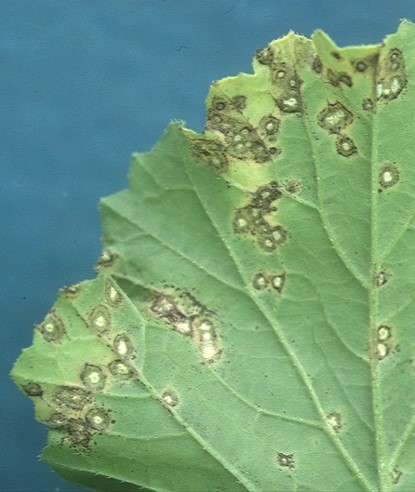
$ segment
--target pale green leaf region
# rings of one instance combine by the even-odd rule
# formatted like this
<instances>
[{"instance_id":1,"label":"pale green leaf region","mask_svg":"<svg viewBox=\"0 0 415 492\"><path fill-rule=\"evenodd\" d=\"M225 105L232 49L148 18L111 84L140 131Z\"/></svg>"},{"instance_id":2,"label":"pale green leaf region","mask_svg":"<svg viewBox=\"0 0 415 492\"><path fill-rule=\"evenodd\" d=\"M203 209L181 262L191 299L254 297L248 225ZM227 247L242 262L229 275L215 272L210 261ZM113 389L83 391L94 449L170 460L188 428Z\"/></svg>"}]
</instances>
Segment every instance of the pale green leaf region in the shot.
<instances>
[{"instance_id":1,"label":"pale green leaf region","mask_svg":"<svg viewBox=\"0 0 415 492\"><path fill-rule=\"evenodd\" d=\"M338 48L321 30L310 40L292 33L256 52L252 74L242 74L214 83L208 95L206 129L199 135L174 122L150 153L134 155L130 176L131 188L101 200L104 248L96 279L63 289L45 321L36 327L33 345L22 353L13 370L13 379L35 404L36 418L51 428L43 458L66 478L98 490L211 491L415 491L415 144L415 25L403 20L398 31L378 45Z\"/></svg>"}]
</instances>

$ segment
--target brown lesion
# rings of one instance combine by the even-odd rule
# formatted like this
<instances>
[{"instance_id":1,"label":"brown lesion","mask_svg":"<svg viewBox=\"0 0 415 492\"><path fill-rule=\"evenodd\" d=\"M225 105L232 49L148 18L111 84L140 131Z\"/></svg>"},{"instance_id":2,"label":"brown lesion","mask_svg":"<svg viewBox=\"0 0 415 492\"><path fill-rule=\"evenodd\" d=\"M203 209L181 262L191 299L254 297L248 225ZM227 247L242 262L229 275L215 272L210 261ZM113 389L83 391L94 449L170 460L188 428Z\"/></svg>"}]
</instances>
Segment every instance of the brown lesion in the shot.
<instances>
[{"instance_id":1,"label":"brown lesion","mask_svg":"<svg viewBox=\"0 0 415 492\"><path fill-rule=\"evenodd\" d=\"M254 275L252 280L252 284L255 289L260 291L269 290L275 290L280 294L284 288L285 280L285 273L272 274L264 271L260 271Z\"/></svg>"},{"instance_id":2,"label":"brown lesion","mask_svg":"<svg viewBox=\"0 0 415 492\"><path fill-rule=\"evenodd\" d=\"M275 204L276 200L282 196L280 186L275 180L266 185L259 187L252 195L250 202L246 205L237 209L234 216L233 223L233 229L235 233L249 235L254 237L259 247L267 252L273 252L279 245L284 243L288 239L288 234L285 228L279 224L271 224L267 216L273 212L277 211Z\"/></svg>"},{"instance_id":3,"label":"brown lesion","mask_svg":"<svg viewBox=\"0 0 415 492\"><path fill-rule=\"evenodd\" d=\"M291 468L289 469L295 468L295 466L294 453L289 454L281 453L283 452L278 452L277 458L278 464L282 467L287 468Z\"/></svg>"},{"instance_id":4,"label":"brown lesion","mask_svg":"<svg viewBox=\"0 0 415 492\"><path fill-rule=\"evenodd\" d=\"M217 323L212 312L205 306L196 300L191 294L183 292L180 297L166 292L159 292L154 295L149 307L152 314L166 323L171 329L191 338L205 362L211 363L219 360L222 350L217 328Z\"/></svg>"},{"instance_id":5,"label":"brown lesion","mask_svg":"<svg viewBox=\"0 0 415 492\"><path fill-rule=\"evenodd\" d=\"M393 48L386 52L379 60L376 76L376 90L377 100L387 102L398 97L407 86L407 78L404 57L402 51L397 48Z\"/></svg>"}]
</instances>

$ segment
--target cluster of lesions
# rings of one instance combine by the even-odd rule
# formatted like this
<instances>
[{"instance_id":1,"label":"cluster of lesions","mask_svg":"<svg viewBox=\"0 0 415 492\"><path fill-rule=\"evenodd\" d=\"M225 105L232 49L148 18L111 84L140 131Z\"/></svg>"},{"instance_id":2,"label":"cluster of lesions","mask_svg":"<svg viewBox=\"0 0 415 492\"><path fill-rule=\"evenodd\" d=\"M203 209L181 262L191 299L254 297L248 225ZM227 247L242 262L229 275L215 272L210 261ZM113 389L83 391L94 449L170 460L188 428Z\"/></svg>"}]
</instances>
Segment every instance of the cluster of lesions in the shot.
<instances>
[{"instance_id":1,"label":"cluster of lesions","mask_svg":"<svg viewBox=\"0 0 415 492\"><path fill-rule=\"evenodd\" d=\"M115 309L119 307L123 301L122 295L115 284L109 278L105 282L105 295L106 303L95 306L88 316L87 323L90 330L99 337L101 341L111 349L112 359L107 366L110 373L115 379L123 380L138 377L133 362L136 354L130 338L127 333L114 328L114 324L112 320L112 315Z\"/></svg>"},{"instance_id":2,"label":"cluster of lesions","mask_svg":"<svg viewBox=\"0 0 415 492\"><path fill-rule=\"evenodd\" d=\"M150 310L153 315L162 320L173 330L191 339L197 348L204 362L211 363L218 361L222 352L222 349L217 327L217 322L214 317L212 312L196 300L193 296L184 294L178 296L171 293L167 293L158 292L154 296L150 305Z\"/></svg>"},{"instance_id":3,"label":"cluster of lesions","mask_svg":"<svg viewBox=\"0 0 415 492\"><path fill-rule=\"evenodd\" d=\"M104 291L106 303L95 306L84 321L88 329L103 343L108 347L108 353L103 360L97 361L92 359L82 363L78 369L79 379L78 384L57 386L52 388L48 385L42 385L34 381L29 381L23 385L23 389L28 396L35 398L37 402L42 401L41 405L47 407L49 416L43 421L49 426L63 433L63 443L87 449L95 435L104 433L114 422L111 416L111 412L96 402L96 395L105 392L112 383L138 377L132 362L136 354L130 338L128 334L115 328L112 321L112 307L117 307L122 303L123 298L117 287L109 278L105 282ZM36 328L46 343L54 345L63 344L70 339L71 328L56 311L52 310L46 317L44 322ZM67 287L62 294L67 295ZM76 292L80 291L78 286Z\"/></svg>"},{"instance_id":4,"label":"cluster of lesions","mask_svg":"<svg viewBox=\"0 0 415 492\"><path fill-rule=\"evenodd\" d=\"M375 351L375 355L379 361L383 360L391 353L392 349L392 328L386 324L382 324L377 328L376 335Z\"/></svg>"},{"instance_id":5,"label":"cluster of lesions","mask_svg":"<svg viewBox=\"0 0 415 492\"><path fill-rule=\"evenodd\" d=\"M235 233L247 236L253 238L262 250L269 253L274 252L278 246L286 242L288 235L287 231L281 224L273 223L276 217L277 208L275 203L282 195L282 191L280 186L275 180L266 185L259 187L251 196L249 203L237 209L233 219L233 229Z\"/></svg>"},{"instance_id":6,"label":"cluster of lesions","mask_svg":"<svg viewBox=\"0 0 415 492\"><path fill-rule=\"evenodd\" d=\"M269 99L269 111L263 113L256 107L254 99L242 93L231 94L220 91L220 82L213 88L207 114L206 131L200 136L189 135L189 140L192 151L199 158L205 161L216 171L220 173L226 172L232 164L239 164L246 162L261 164L272 162L281 152L281 148L278 144L278 140L282 118L290 114L301 114L303 110L301 87L303 83L298 74L294 64L287 53L275 49L271 46L257 52L256 59L259 64L267 66L269 74L267 91L264 97Z\"/></svg>"},{"instance_id":7,"label":"cluster of lesions","mask_svg":"<svg viewBox=\"0 0 415 492\"><path fill-rule=\"evenodd\" d=\"M379 53L375 52L363 57L355 58L345 57L339 50L334 50L330 53L332 60L330 67L323 64L319 55L315 55L311 63L311 68L317 75L321 77L324 82L342 91L346 91L354 86L354 81L364 77L369 79L370 81L375 80L379 57ZM374 96L371 92L367 97L362 99L361 106L363 110L372 112L375 108L375 100ZM338 64L340 68L333 68ZM372 86L371 81L369 85Z\"/></svg>"},{"instance_id":8,"label":"cluster of lesions","mask_svg":"<svg viewBox=\"0 0 415 492\"><path fill-rule=\"evenodd\" d=\"M23 385L23 390L27 395L35 400L35 404L42 408L47 416L42 418L44 423L62 433L62 443L76 447L78 451L88 449L93 438L98 434L103 434L115 422L111 415L111 411L96 401L95 394L103 389L106 383L106 376L101 367L91 364L87 364L80 370L79 385L62 385L50 389L50 385L44 385L31 381Z\"/></svg>"},{"instance_id":9,"label":"cluster of lesions","mask_svg":"<svg viewBox=\"0 0 415 492\"><path fill-rule=\"evenodd\" d=\"M271 273L264 271L260 271L255 274L252 280L252 284L254 288L259 291L274 291L278 294L282 293L285 283L285 279L286 277L285 272L281 271L277 273Z\"/></svg>"},{"instance_id":10,"label":"cluster of lesions","mask_svg":"<svg viewBox=\"0 0 415 492\"><path fill-rule=\"evenodd\" d=\"M349 71L336 69L323 65L321 59L317 54L313 58L311 65L312 70L317 74L321 76L323 80L334 87L342 89L347 88L351 88L353 85L353 74ZM334 60L342 61L342 55L337 51L333 51L331 54Z\"/></svg>"},{"instance_id":11,"label":"cluster of lesions","mask_svg":"<svg viewBox=\"0 0 415 492\"><path fill-rule=\"evenodd\" d=\"M278 112L272 111L259 117L260 118L254 121L245 115L246 97L242 95L231 97L224 95L217 95L212 97L208 110L206 124L206 131L200 136L189 136L190 145L193 152L196 156L205 162L218 173L226 172L232 163L239 164L245 162L252 162L258 164L264 164L272 161L280 152L277 144L280 122Z\"/></svg>"},{"instance_id":12,"label":"cluster of lesions","mask_svg":"<svg viewBox=\"0 0 415 492\"><path fill-rule=\"evenodd\" d=\"M352 111L339 101L335 100L327 103L326 107L321 111L318 117L319 126L335 137L335 144L336 152L340 155L347 158L357 154L358 150L354 141L348 134L348 128L352 123L354 119Z\"/></svg>"},{"instance_id":13,"label":"cluster of lesions","mask_svg":"<svg viewBox=\"0 0 415 492\"><path fill-rule=\"evenodd\" d=\"M301 92L301 86L303 83L299 76L292 59L287 52L279 50L274 42L267 47L256 52L256 60L259 64L267 66L269 70L270 92L281 113L302 113L303 107Z\"/></svg>"},{"instance_id":14,"label":"cluster of lesions","mask_svg":"<svg viewBox=\"0 0 415 492\"><path fill-rule=\"evenodd\" d=\"M380 102L387 102L396 98L400 95L407 85L407 78L404 57L402 51L397 48L393 48L382 53L379 59L376 76L376 99Z\"/></svg>"}]
</instances>

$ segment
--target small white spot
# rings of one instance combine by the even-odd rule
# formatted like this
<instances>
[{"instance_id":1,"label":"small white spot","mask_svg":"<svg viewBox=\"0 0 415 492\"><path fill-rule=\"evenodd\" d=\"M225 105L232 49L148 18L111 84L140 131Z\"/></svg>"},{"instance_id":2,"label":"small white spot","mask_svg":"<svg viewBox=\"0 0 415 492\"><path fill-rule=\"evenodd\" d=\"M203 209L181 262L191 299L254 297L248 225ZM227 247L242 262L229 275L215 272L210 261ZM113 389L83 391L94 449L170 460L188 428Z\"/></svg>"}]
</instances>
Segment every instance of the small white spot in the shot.
<instances>
[{"instance_id":1,"label":"small white spot","mask_svg":"<svg viewBox=\"0 0 415 492\"><path fill-rule=\"evenodd\" d=\"M179 320L174 322L173 325L175 330L183 334L187 334L191 333L191 324L188 318L183 318Z\"/></svg>"},{"instance_id":2,"label":"small white spot","mask_svg":"<svg viewBox=\"0 0 415 492\"><path fill-rule=\"evenodd\" d=\"M120 334L114 339L113 346L115 350L123 359L131 355L133 351L133 347L129 338L126 334Z\"/></svg>"},{"instance_id":3,"label":"small white spot","mask_svg":"<svg viewBox=\"0 0 415 492\"><path fill-rule=\"evenodd\" d=\"M378 273L375 279L376 284L377 286L381 286L385 284L386 283L388 279L387 275L383 272L382 271Z\"/></svg>"},{"instance_id":4,"label":"small white spot","mask_svg":"<svg viewBox=\"0 0 415 492\"><path fill-rule=\"evenodd\" d=\"M277 275L272 278L272 283L274 288L278 289L282 288L282 287L284 283L284 277L281 275Z\"/></svg>"},{"instance_id":5,"label":"small white spot","mask_svg":"<svg viewBox=\"0 0 415 492\"><path fill-rule=\"evenodd\" d=\"M100 305L94 309L90 315L89 319L93 329L95 329L99 332L102 333L110 328L110 314L106 306Z\"/></svg>"},{"instance_id":6,"label":"small white spot","mask_svg":"<svg viewBox=\"0 0 415 492\"><path fill-rule=\"evenodd\" d=\"M326 116L325 121L329 126L336 126L346 117L346 113L341 109L331 113L330 115Z\"/></svg>"},{"instance_id":7,"label":"small white spot","mask_svg":"<svg viewBox=\"0 0 415 492\"><path fill-rule=\"evenodd\" d=\"M382 97L384 89L383 86L383 84L379 83L376 86L376 93L377 99L380 99Z\"/></svg>"},{"instance_id":8,"label":"small white spot","mask_svg":"<svg viewBox=\"0 0 415 492\"><path fill-rule=\"evenodd\" d=\"M384 325L383 325L378 328L378 334L377 332L378 337L378 341L382 342L390 338L391 334L391 330L388 326Z\"/></svg>"},{"instance_id":9,"label":"small white spot","mask_svg":"<svg viewBox=\"0 0 415 492\"><path fill-rule=\"evenodd\" d=\"M298 102L296 98L292 97L291 98L283 100L283 105L287 108L288 108L292 109L297 107L298 106Z\"/></svg>"},{"instance_id":10,"label":"small white spot","mask_svg":"<svg viewBox=\"0 0 415 492\"><path fill-rule=\"evenodd\" d=\"M130 372L129 371L128 367L124 364L120 362L119 362L113 367L115 368L117 373L122 375L126 375Z\"/></svg>"},{"instance_id":11,"label":"small white spot","mask_svg":"<svg viewBox=\"0 0 415 492\"><path fill-rule=\"evenodd\" d=\"M105 317L103 315L99 315L95 317L93 321L96 327L101 328L105 327L106 323Z\"/></svg>"},{"instance_id":12,"label":"small white spot","mask_svg":"<svg viewBox=\"0 0 415 492\"><path fill-rule=\"evenodd\" d=\"M247 227L248 223L245 219L241 218L238 218L236 222L238 229L245 229Z\"/></svg>"},{"instance_id":13,"label":"small white spot","mask_svg":"<svg viewBox=\"0 0 415 492\"><path fill-rule=\"evenodd\" d=\"M104 419L99 415L94 415L92 419L93 423L96 425L100 426L104 421Z\"/></svg>"},{"instance_id":14,"label":"small white spot","mask_svg":"<svg viewBox=\"0 0 415 492\"><path fill-rule=\"evenodd\" d=\"M384 171L386 172L382 173L382 179L384 183L389 183L393 180L393 176L391 172L389 171Z\"/></svg>"},{"instance_id":15,"label":"small white spot","mask_svg":"<svg viewBox=\"0 0 415 492\"><path fill-rule=\"evenodd\" d=\"M175 307L173 303L168 297L164 296L160 296L154 303L152 307L152 310L157 313L161 315L165 315L168 314L173 311Z\"/></svg>"},{"instance_id":16,"label":"small white spot","mask_svg":"<svg viewBox=\"0 0 415 492\"><path fill-rule=\"evenodd\" d=\"M267 131L268 132L272 132L276 129L276 125L272 122L268 122L270 123L267 123L265 127Z\"/></svg>"},{"instance_id":17,"label":"small white spot","mask_svg":"<svg viewBox=\"0 0 415 492\"><path fill-rule=\"evenodd\" d=\"M201 337L202 341L206 342L207 341L211 341L212 339L212 334L209 332L205 332L201 334Z\"/></svg>"},{"instance_id":18,"label":"small white spot","mask_svg":"<svg viewBox=\"0 0 415 492\"><path fill-rule=\"evenodd\" d=\"M117 347L117 351L121 356L125 356L127 354L128 350L127 344L126 344L125 340L120 340L118 343Z\"/></svg>"},{"instance_id":19,"label":"small white spot","mask_svg":"<svg viewBox=\"0 0 415 492\"><path fill-rule=\"evenodd\" d=\"M281 240L282 238L283 240L283 237L280 231L278 230L274 230L272 233L272 235L277 242Z\"/></svg>"},{"instance_id":20,"label":"small white spot","mask_svg":"<svg viewBox=\"0 0 415 492\"><path fill-rule=\"evenodd\" d=\"M268 280L266 276L260 273L256 275L253 281L253 284L256 289L262 290L266 288L268 284Z\"/></svg>"},{"instance_id":21,"label":"small white spot","mask_svg":"<svg viewBox=\"0 0 415 492\"><path fill-rule=\"evenodd\" d=\"M106 430L110 423L109 415L104 410L93 409L86 414L86 419L89 425L94 429L102 432Z\"/></svg>"},{"instance_id":22,"label":"small white spot","mask_svg":"<svg viewBox=\"0 0 415 492\"><path fill-rule=\"evenodd\" d=\"M379 360L381 360L385 358L388 355L389 351L388 346L384 343L378 343L377 346L377 355Z\"/></svg>"},{"instance_id":23,"label":"small white spot","mask_svg":"<svg viewBox=\"0 0 415 492\"><path fill-rule=\"evenodd\" d=\"M336 412L331 412L326 416L326 420L328 424L335 432L339 432L339 431L342 427L342 418L340 413Z\"/></svg>"},{"instance_id":24,"label":"small white spot","mask_svg":"<svg viewBox=\"0 0 415 492\"><path fill-rule=\"evenodd\" d=\"M109 297L111 301L115 303L120 297L120 296L117 290L112 286L111 286L109 290Z\"/></svg>"},{"instance_id":25,"label":"small white spot","mask_svg":"<svg viewBox=\"0 0 415 492\"><path fill-rule=\"evenodd\" d=\"M100 390L104 387L106 378L105 375L99 367L94 365L86 364L81 375L81 378L84 384L89 388L95 390Z\"/></svg>"},{"instance_id":26,"label":"small white spot","mask_svg":"<svg viewBox=\"0 0 415 492\"><path fill-rule=\"evenodd\" d=\"M286 73L284 70L280 70L277 72L277 76L279 79L283 79L285 77Z\"/></svg>"},{"instance_id":27,"label":"small white spot","mask_svg":"<svg viewBox=\"0 0 415 492\"><path fill-rule=\"evenodd\" d=\"M351 147L350 143L346 141L342 141L341 146L344 151L348 151L352 148Z\"/></svg>"},{"instance_id":28,"label":"small white spot","mask_svg":"<svg viewBox=\"0 0 415 492\"><path fill-rule=\"evenodd\" d=\"M393 77L391 81L390 88L392 93L396 95L397 94L402 90L402 86L399 77Z\"/></svg>"},{"instance_id":29,"label":"small white spot","mask_svg":"<svg viewBox=\"0 0 415 492\"><path fill-rule=\"evenodd\" d=\"M47 322L42 326L44 326L44 330L49 333L53 333L56 329L56 327L54 323L52 322Z\"/></svg>"},{"instance_id":30,"label":"small white spot","mask_svg":"<svg viewBox=\"0 0 415 492\"><path fill-rule=\"evenodd\" d=\"M268 248L272 248L274 245L273 241L269 240L271 239L266 239L264 242L265 246Z\"/></svg>"},{"instance_id":31,"label":"small white spot","mask_svg":"<svg viewBox=\"0 0 415 492\"><path fill-rule=\"evenodd\" d=\"M213 325L209 321L205 320L204 321L203 320L199 326L199 330L202 331L212 331L213 329Z\"/></svg>"},{"instance_id":32,"label":"small white spot","mask_svg":"<svg viewBox=\"0 0 415 492\"><path fill-rule=\"evenodd\" d=\"M202 357L207 361L211 361L215 358L218 353L218 351L213 343L214 342L206 342L201 345L201 349Z\"/></svg>"},{"instance_id":33,"label":"small white spot","mask_svg":"<svg viewBox=\"0 0 415 492\"><path fill-rule=\"evenodd\" d=\"M176 393L170 390L167 390L162 394L161 399L162 397L162 402L169 407L174 407L178 405L179 401L178 397Z\"/></svg>"},{"instance_id":34,"label":"small white spot","mask_svg":"<svg viewBox=\"0 0 415 492\"><path fill-rule=\"evenodd\" d=\"M95 385L101 382L101 375L99 372L95 371L93 372L92 372L87 376L87 380L88 378L90 384Z\"/></svg>"}]
</instances>

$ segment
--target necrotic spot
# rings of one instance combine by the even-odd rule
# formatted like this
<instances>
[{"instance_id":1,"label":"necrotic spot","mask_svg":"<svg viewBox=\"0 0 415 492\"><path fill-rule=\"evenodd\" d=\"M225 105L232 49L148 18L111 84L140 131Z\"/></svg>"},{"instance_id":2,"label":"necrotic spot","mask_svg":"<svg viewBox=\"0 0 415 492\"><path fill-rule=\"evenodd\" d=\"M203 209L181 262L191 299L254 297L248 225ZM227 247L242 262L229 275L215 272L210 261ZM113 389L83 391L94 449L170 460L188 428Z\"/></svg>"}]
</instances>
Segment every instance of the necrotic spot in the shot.
<instances>
[{"instance_id":1,"label":"necrotic spot","mask_svg":"<svg viewBox=\"0 0 415 492\"><path fill-rule=\"evenodd\" d=\"M284 467L293 468L295 467L294 454L286 454L279 452L278 453L277 459L280 466Z\"/></svg>"},{"instance_id":2,"label":"necrotic spot","mask_svg":"<svg viewBox=\"0 0 415 492\"><path fill-rule=\"evenodd\" d=\"M357 153L357 149L352 139L349 137L342 135L336 138L336 146L337 152L341 155L345 157L349 157Z\"/></svg>"},{"instance_id":3,"label":"necrotic spot","mask_svg":"<svg viewBox=\"0 0 415 492\"><path fill-rule=\"evenodd\" d=\"M364 99L362 103L362 108L367 111L372 111L374 107L374 105L372 100L368 98L369 99Z\"/></svg>"},{"instance_id":4,"label":"necrotic spot","mask_svg":"<svg viewBox=\"0 0 415 492\"><path fill-rule=\"evenodd\" d=\"M101 432L105 431L108 427L110 425L111 421L109 414L105 410L101 409L94 408L87 413L86 417L86 421L89 426L93 429Z\"/></svg>"},{"instance_id":5,"label":"necrotic spot","mask_svg":"<svg viewBox=\"0 0 415 492\"><path fill-rule=\"evenodd\" d=\"M107 307L103 305L98 305L94 309L89 316L89 325L92 329L100 334L107 332L111 326L111 319L109 311Z\"/></svg>"},{"instance_id":6,"label":"necrotic spot","mask_svg":"<svg viewBox=\"0 0 415 492\"><path fill-rule=\"evenodd\" d=\"M122 300L122 296L115 286L114 285L114 284L111 280L107 279L105 283L105 292L106 298L109 304L115 307L116 307L120 304Z\"/></svg>"},{"instance_id":7,"label":"necrotic spot","mask_svg":"<svg viewBox=\"0 0 415 492\"><path fill-rule=\"evenodd\" d=\"M161 396L161 399L164 405L168 407L175 407L179 404L179 399L177 393L172 390L168 389L163 392Z\"/></svg>"},{"instance_id":8,"label":"necrotic spot","mask_svg":"<svg viewBox=\"0 0 415 492\"><path fill-rule=\"evenodd\" d=\"M267 288L269 284L269 280L267 275L265 273L259 272L254 276L253 281L253 287L258 290L263 290Z\"/></svg>"},{"instance_id":9,"label":"necrotic spot","mask_svg":"<svg viewBox=\"0 0 415 492\"><path fill-rule=\"evenodd\" d=\"M240 95L236 96L234 96L231 100L231 104L234 109L241 110L245 109L246 105L246 96Z\"/></svg>"},{"instance_id":10,"label":"necrotic spot","mask_svg":"<svg viewBox=\"0 0 415 492\"><path fill-rule=\"evenodd\" d=\"M312 63L312 67L313 71L319 74L323 71L323 65L319 56L317 54L313 59Z\"/></svg>"},{"instance_id":11,"label":"necrotic spot","mask_svg":"<svg viewBox=\"0 0 415 492\"><path fill-rule=\"evenodd\" d=\"M367 67L368 67L366 63L362 61L358 61L355 66L357 71L362 72L366 71Z\"/></svg>"},{"instance_id":12,"label":"necrotic spot","mask_svg":"<svg viewBox=\"0 0 415 492\"><path fill-rule=\"evenodd\" d=\"M271 284L272 288L276 290L277 292L281 293L283 289L285 281L285 274L281 274L279 275L275 275L271 276Z\"/></svg>"},{"instance_id":13,"label":"necrotic spot","mask_svg":"<svg viewBox=\"0 0 415 492\"><path fill-rule=\"evenodd\" d=\"M255 56L259 63L266 65L268 65L272 64L273 60L273 53L271 48L269 47L263 49L257 50L257 51Z\"/></svg>"},{"instance_id":14,"label":"necrotic spot","mask_svg":"<svg viewBox=\"0 0 415 492\"><path fill-rule=\"evenodd\" d=\"M341 430L343 426L342 417L340 413L338 412L331 412L326 416L326 420L329 426L337 433Z\"/></svg>"},{"instance_id":15,"label":"necrotic spot","mask_svg":"<svg viewBox=\"0 0 415 492\"><path fill-rule=\"evenodd\" d=\"M126 334L119 334L115 339L113 343L113 345L114 349L121 358L126 358L131 356L133 352L133 347L131 342L129 338Z\"/></svg>"},{"instance_id":16,"label":"necrotic spot","mask_svg":"<svg viewBox=\"0 0 415 492\"><path fill-rule=\"evenodd\" d=\"M57 389L51 401L60 406L65 406L72 409L76 410L80 410L87 404L91 402L90 393L81 388L64 386Z\"/></svg>"},{"instance_id":17,"label":"necrotic spot","mask_svg":"<svg viewBox=\"0 0 415 492\"><path fill-rule=\"evenodd\" d=\"M329 105L320 113L318 120L319 125L323 128L332 133L336 133L351 124L353 120L353 116L351 112L344 106L341 103L337 102Z\"/></svg>"},{"instance_id":18,"label":"necrotic spot","mask_svg":"<svg viewBox=\"0 0 415 492\"><path fill-rule=\"evenodd\" d=\"M102 370L99 366L89 364L85 364L81 374L81 379L83 383L88 389L98 391L102 390L104 388L105 384L106 377Z\"/></svg>"},{"instance_id":19,"label":"necrotic spot","mask_svg":"<svg viewBox=\"0 0 415 492\"><path fill-rule=\"evenodd\" d=\"M379 287L385 285L387 282L389 278L389 275L383 270L379 272L378 273L375 278L375 285Z\"/></svg>"},{"instance_id":20,"label":"necrotic spot","mask_svg":"<svg viewBox=\"0 0 415 492\"><path fill-rule=\"evenodd\" d=\"M288 93L283 97L277 99L276 102L281 111L288 113L300 112L302 108L301 101L297 92L293 93Z\"/></svg>"},{"instance_id":21,"label":"necrotic spot","mask_svg":"<svg viewBox=\"0 0 415 492\"><path fill-rule=\"evenodd\" d=\"M34 382L29 382L23 386L23 390L26 394L27 396L32 397L40 397L43 395L43 391L40 385Z\"/></svg>"},{"instance_id":22,"label":"necrotic spot","mask_svg":"<svg viewBox=\"0 0 415 492\"><path fill-rule=\"evenodd\" d=\"M280 121L279 119L275 117L270 115L271 116L266 116L261 119L259 123L259 130L261 135L265 137L269 137L277 134L279 129Z\"/></svg>"},{"instance_id":23,"label":"necrotic spot","mask_svg":"<svg viewBox=\"0 0 415 492\"><path fill-rule=\"evenodd\" d=\"M383 343L378 343L377 346L377 356L379 360L383 360L388 354L389 352L389 348L387 344Z\"/></svg>"},{"instance_id":24,"label":"necrotic spot","mask_svg":"<svg viewBox=\"0 0 415 492\"><path fill-rule=\"evenodd\" d=\"M384 165L381 170L379 174L379 182L381 189L386 189L390 188L396 184L397 184L400 179L400 175L397 166L393 163L389 163Z\"/></svg>"},{"instance_id":25,"label":"necrotic spot","mask_svg":"<svg viewBox=\"0 0 415 492\"><path fill-rule=\"evenodd\" d=\"M378 327L377 336L379 342L383 342L390 338L391 336L391 329L389 326L385 325L382 325Z\"/></svg>"},{"instance_id":26,"label":"necrotic spot","mask_svg":"<svg viewBox=\"0 0 415 492\"><path fill-rule=\"evenodd\" d=\"M134 372L132 368L126 364L121 360L115 360L109 364L109 369L112 375L118 379L129 379L134 376Z\"/></svg>"},{"instance_id":27,"label":"necrotic spot","mask_svg":"<svg viewBox=\"0 0 415 492\"><path fill-rule=\"evenodd\" d=\"M42 323L37 327L45 339L49 342L54 342L58 341L65 333L65 328L62 320L56 312L51 311L46 317L43 323Z\"/></svg>"},{"instance_id":28,"label":"necrotic spot","mask_svg":"<svg viewBox=\"0 0 415 492\"><path fill-rule=\"evenodd\" d=\"M344 84L349 87L352 87L353 83L351 78L348 74L344 73L340 73L338 77L338 80L339 82Z\"/></svg>"},{"instance_id":29,"label":"necrotic spot","mask_svg":"<svg viewBox=\"0 0 415 492\"><path fill-rule=\"evenodd\" d=\"M116 253L109 249L110 248L106 248L102 251L101 255L98 260L97 265L99 267L109 267L113 265L117 257Z\"/></svg>"}]
</instances>

